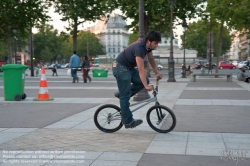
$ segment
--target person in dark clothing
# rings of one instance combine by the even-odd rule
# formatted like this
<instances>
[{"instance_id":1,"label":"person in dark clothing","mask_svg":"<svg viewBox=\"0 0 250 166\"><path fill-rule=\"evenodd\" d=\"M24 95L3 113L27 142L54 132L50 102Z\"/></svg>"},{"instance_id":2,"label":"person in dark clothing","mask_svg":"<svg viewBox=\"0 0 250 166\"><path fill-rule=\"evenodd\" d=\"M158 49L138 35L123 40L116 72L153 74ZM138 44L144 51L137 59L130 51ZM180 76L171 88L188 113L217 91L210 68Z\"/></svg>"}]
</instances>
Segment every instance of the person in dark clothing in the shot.
<instances>
[{"instance_id":1,"label":"person in dark clothing","mask_svg":"<svg viewBox=\"0 0 250 166\"><path fill-rule=\"evenodd\" d=\"M85 55L84 60L82 64L83 78L84 83L87 83L87 77L89 80L89 82L91 82L91 78L88 73L89 73L90 69L90 63L88 59L88 56L86 56Z\"/></svg>"},{"instance_id":2,"label":"person in dark clothing","mask_svg":"<svg viewBox=\"0 0 250 166\"><path fill-rule=\"evenodd\" d=\"M52 75L53 77L55 73L57 77L58 76L57 73L57 66L55 64L52 69L52 73L53 71Z\"/></svg>"},{"instance_id":3,"label":"person in dark clothing","mask_svg":"<svg viewBox=\"0 0 250 166\"><path fill-rule=\"evenodd\" d=\"M158 32L153 30L148 32L145 38L141 38L135 42L128 46L118 55L116 59L113 63L112 68L113 74L116 79L118 87L119 92L115 93L115 96L119 98L120 102L122 121L126 128L133 128L143 123L142 119L133 119L133 115L129 107L130 103L129 102L130 98L136 94L144 88L149 91L152 91L153 87L149 84L149 80L146 74L144 66L144 58L147 56L149 62L157 78L162 78L163 75L158 71L156 63L153 56L152 51L157 47L159 42L161 42L161 34Z\"/></svg>"}]
</instances>

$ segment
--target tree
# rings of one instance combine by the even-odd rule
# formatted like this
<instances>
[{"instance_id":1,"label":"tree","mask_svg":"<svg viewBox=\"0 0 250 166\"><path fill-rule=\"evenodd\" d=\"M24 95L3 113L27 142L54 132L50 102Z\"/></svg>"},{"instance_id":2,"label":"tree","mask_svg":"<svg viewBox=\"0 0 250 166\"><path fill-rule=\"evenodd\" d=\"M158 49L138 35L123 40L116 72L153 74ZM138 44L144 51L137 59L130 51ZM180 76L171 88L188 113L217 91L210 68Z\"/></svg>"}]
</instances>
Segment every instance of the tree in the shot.
<instances>
[{"instance_id":1,"label":"tree","mask_svg":"<svg viewBox=\"0 0 250 166\"><path fill-rule=\"evenodd\" d=\"M1 61L5 60L5 56L8 55L6 43L4 41L0 40L0 60L3 60Z\"/></svg>"},{"instance_id":2,"label":"tree","mask_svg":"<svg viewBox=\"0 0 250 166\"><path fill-rule=\"evenodd\" d=\"M96 55L100 55L104 54L103 47L100 43L100 41L94 34L89 31L81 31L81 32L79 36L78 51L78 55L83 56L88 54L91 58L98 56ZM87 50L88 48L88 52Z\"/></svg>"},{"instance_id":3,"label":"tree","mask_svg":"<svg viewBox=\"0 0 250 166\"><path fill-rule=\"evenodd\" d=\"M200 20L199 21L191 23L190 23L188 28L185 33L186 33L186 43L185 47L188 48L192 48L196 50L197 50L198 54L197 56L200 57L207 52L207 37L210 30L209 22ZM214 26L212 30L213 31L213 35L214 41L213 39L214 45L213 43L214 51L214 56L218 56L218 54L219 44L217 38L218 40L220 29L220 24L215 22L214 21ZM224 27L223 30L223 41L224 41L222 45L222 54L227 52L227 51L230 47L231 41L231 37L228 29ZM183 41L183 34L181 37Z\"/></svg>"},{"instance_id":4,"label":"tree","mask_svg":"<svg viewBox=\"0 0 250 166\"><path fill-rule=\"evenodd\" d=\"M8 47L8 51L9 59L10 63L12 63L11 38L14 34L12 33L12 29L11 29L14 24L18 27L18 37L24 37L28 35L32 27L38 25L42 22L48 21L49 17L47 14L48 12L48 8L50 5L50 0L44 1L46 0L21 0L23 1L15 0L1 0L0 3L1 10L0 11L0 38L3 37Z\"/></svg>"},{"instance_id":5,"label":"tree","mask_svg":"<svg viewBox=\"0 0 250 166\"><path fill-rule=\"evenodd\" d=\"M43 25L39 27L38 31L40 31L38 33L34 35L34 53L37 60L43 60L51 62L56 60L58 55L62 58L65 56L66 56L62 50L64 41L64 37L58 34L58 30L55 30L52 25L44 24Z\"/></svg>"},{"instance_id":6,"label":"tree","mask_svg":"<svg viewBox=\"0 0 250 166\"><path fill-rule=\"evenodd\" d=\"M138 32L133 32L131 35L130 33L129 40L128 44L131 44L140 38L137 36L139 36Z\"/></svg>"},{"instance_id":7,"label":"tree","mask_svg":"<svg viewBox=\"0 0 250 166\"><path fill-rule=\"evenodd\" d=\"M209 0L208 3L206 10L209 14L211 20L214 20L220 23L220 34L218 39L219 41L218 45L219 45L217 60L217 64L216 73L218 73L219 55L221 55L222 46L222 42L224 42L223 37L223 31L224 23L230 30L235 29L239 31L243 29L248 29L248 30L244 31L244 32L248 33L248 37L250 37L250 32L248 28L250 25L249 20L250 22L249 13L246 8L249 7L249 0L239 0L241 1L235 0L230 1L224 0L219 0L221 1L215 0Z\"/></svg>"},{"instance_id":8,"label":"tree","mask_svg":"<svg viewBox=\"0 0 250 166\"><path fill-rule=\"evenodd\" d=\"M99 19L100 19L101 16L105 16L107 14L106 13L110 12L115 9L116 3L110 0L73 0L75 1L69 0L54 0L55 12L59 13L62 17L61 21L68 21L69 25L70 26L66 27L67 31L69 31L72 36L73 40L73 50L77 50L77 42L78 26L82 24L87 21L93 21Z\"/></svg>"},{"instance_id":9,"label":"tree","mask_svg":"<svg viewBox=\"0 0 250 166\"><path fill-rule=\"evenodd\" d=\"M245 32L247 33L249 38L250 38L250 30L249 32L250 22L249 5L249 0L233 0L227 1L229 0L208 0L208 3L206 11L211 15L211 17L222 22L225 22L225 25L231 30L235 30L240 31L243 29L247 29L249 30Z\"/></svg>"},{"instance_id":10,"label":"tree","mask_svg":"<svg viewBox=\"0 0 250 166\"><path fill-rule=\"evenodd\" d=\"M165 0L156 0L152 2L151 0L145 0L144 3L144 28L146 33L149 29L155 29L161 32L165 32L167 35L170 29L170 4ZM177 0L176 4L174 4L175 8L174 9L174 20L178 23L176 24L181 24L181 22L178 22L186 18L195 18L195 15L202 11L201 8L204 6L199 5L206 1L204 0L184 0L186 1ZM138 32L139 12L138 8L139 6L139 0L133 1L135 0L119 0L118 4L120 9L124 14L124 19L129 18L133 19L133 22L127 27L134 29L132 30Z\"/></svg>"}]
</instances>

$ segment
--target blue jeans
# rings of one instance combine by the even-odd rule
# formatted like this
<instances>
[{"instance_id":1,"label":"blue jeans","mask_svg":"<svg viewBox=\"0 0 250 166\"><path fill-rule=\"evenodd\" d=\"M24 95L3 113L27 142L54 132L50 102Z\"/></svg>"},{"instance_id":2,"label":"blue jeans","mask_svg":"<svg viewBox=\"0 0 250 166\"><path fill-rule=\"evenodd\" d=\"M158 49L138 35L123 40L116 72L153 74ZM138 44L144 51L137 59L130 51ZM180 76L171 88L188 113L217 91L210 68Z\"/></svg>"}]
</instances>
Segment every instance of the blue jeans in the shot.
<instances>
[{"instance_id":1,"label":"blue jeans","mask_svg":"<svg viewBox=\"0 0 250 166\"><path fill-rule=\"evenodd\" d=\"M129 107L130 105L129 101L131 97L138 93L140 91L144 88L144 86L139 76L139 73L137 69L129 69L126 67L119 64L117 64L115 68L114 66L112 69L114 77L116 78L119 92L120 105L121 109L122 121L123 124L128 124L132 122L133 120L133 116L131 111ZM147 77L147 81L149 84L149 80Z\"/></svg>"},{"instance_id":2,"label":"blue jeans","mask_svg":"<svg viewBox=\"0 0 250 166\"><path fill-rule=\"evenodd\" d=\"M79 79L77 76L77 69L71 69L71 74L73 78L73 82L74 82Z\"/></svg>"}]
</instances>

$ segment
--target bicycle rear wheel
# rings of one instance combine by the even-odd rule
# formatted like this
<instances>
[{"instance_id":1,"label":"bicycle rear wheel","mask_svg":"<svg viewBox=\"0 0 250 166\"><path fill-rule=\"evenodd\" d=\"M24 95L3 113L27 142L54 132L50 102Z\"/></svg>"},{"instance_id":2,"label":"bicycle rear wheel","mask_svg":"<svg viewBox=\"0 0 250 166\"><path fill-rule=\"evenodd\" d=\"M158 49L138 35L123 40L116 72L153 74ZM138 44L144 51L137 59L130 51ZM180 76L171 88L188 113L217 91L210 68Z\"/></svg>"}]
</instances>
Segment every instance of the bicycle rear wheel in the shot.
<instances>
[{"instance_id":1,"label":"bicycle rear wheel","mask_svg":"<svg viewBox=\"0 0 250 166\"><path fill-rule=\"evenodd\" d=\"M148 123L151 128L156 131L160 133L167 133L171 131L175 128L176 124L176 119L175 115L172 110L165 106L161 105L157 106L154 106L149 109L146 116L147 120Z\"/></svg>"},{"instance_id":2,"label":"bicycle rear wheel","mask_svg":"<svg viewBox=\"0 0 250 166\"><path fill-rule=\"evenodd\" d=\"M97 128L104 132L109 133L115 132L119 130L123 125L121 121L121 118L120 109L118 106L111 104L107 104L102 106L97 109L94 115L94 122Z\"/></svg>"}]
</instances>

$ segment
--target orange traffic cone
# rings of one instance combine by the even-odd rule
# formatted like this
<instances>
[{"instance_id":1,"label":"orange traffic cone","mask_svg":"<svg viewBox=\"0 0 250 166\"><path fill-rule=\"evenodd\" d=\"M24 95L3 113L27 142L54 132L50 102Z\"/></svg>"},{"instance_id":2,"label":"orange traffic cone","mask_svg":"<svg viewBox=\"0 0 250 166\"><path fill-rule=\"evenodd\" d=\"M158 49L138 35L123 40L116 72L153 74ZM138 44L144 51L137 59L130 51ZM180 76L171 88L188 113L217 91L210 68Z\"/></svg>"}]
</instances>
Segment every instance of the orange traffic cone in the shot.
<instances>
[{"instance_id":1,"label":"orange traffic cone","mask_svg":"<svg viewBox=\"0 0 250 166\"><path fill-rule=\"evenodd\" d=\"M38 98L33 99L36 101L44 101L53 100L53 98L50 98L48 91L48 87L47 89L48 85L46 79L46 72L44 67L42 67L42 71L40 83L40 87L39 91Z\"/></svg>"}]
</instances>

